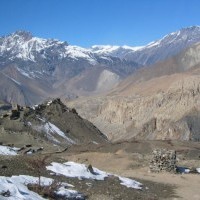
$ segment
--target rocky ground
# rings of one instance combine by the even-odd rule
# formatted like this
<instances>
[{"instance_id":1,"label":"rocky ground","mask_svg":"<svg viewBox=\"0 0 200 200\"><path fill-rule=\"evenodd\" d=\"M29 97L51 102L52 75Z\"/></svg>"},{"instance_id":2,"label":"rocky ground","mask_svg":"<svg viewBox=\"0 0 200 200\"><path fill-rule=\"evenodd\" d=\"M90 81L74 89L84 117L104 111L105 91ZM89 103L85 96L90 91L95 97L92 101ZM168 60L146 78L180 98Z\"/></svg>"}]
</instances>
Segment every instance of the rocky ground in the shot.
<instances>
[{"instance_id":1,"label":"rocky ground","mask_svg":"<svg viewBox=\"0 0 200 200\"><path fill-rule=\"evenodd\" d=\"M176 150L177 154L177 165L191 168L194 167L200 167L199 157L200 155L200 144L193 142L154 141L138 141L135 140L127 142L122 142L98 145L92 144L85 146L73 146L63 153L52 153L54 150L50 148L45 149L37 154L12 156L0 156L0 176L9 176L23 174L28 175L37 176L37 172L30 168L30 161L46 155L48 155L46 166L53 161L61 163L69 161L86 164L87 166L90 164L94 167L110 173L131 178L143 184L143 189L139 190L128 188L120 184L119 179L112 177L106 178L105 181L85 180L80 180L76 178L67 178L63 176L52 176L45 168L41 171L43 176L58 179L74 185L75 189L83 193L91 200L112 200L116 199L121 200L142 199L146 200L167 199L200 199L199 185L200 181L198 174L173 174L165 172L159 173L153 173L149 172L149 165L152 155L152 150L156 148L163 148Z\"/></svg>"},{"instance_id":2,"label":"rocky ground","mask_svg":"<svg viewBox=\"0 0 200 200\"><path fill-rule=\"evenodd\" d=\"M0 142L18 145L21 147L28 144L32 144L32 146L43 147L53 146L56 147L64 146L68 146L72 144L80 144L92 142L97 143L102 143L107 142L107 139L93 124L79 116L75 109L70 109L63 104L59 99L55 99L33 107L22 107L18 105L12 105L12 110L4 110L9 106L4 104L4 109L0 106Z\"/></svg>"}]
</instances>

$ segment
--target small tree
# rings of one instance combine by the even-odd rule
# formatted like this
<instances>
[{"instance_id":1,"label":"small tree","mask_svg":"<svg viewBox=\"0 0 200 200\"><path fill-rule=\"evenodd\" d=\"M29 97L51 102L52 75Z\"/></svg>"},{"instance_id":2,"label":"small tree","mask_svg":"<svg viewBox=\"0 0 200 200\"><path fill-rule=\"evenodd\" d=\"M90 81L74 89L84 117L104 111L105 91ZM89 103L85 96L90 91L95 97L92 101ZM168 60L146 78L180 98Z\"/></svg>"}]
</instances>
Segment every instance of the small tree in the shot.
<instances>
[{"instance_id":1,"label":"small tree","mask_svg":"<svg viewBox=\"0 0 200 200\"><path fill-rule=\"evenodd\" d=\"M50 156L48 155L40 157L39 157L28 160L29 167L32 171L36 173L38 177L38 184L28 184L28 188L33 191L41 195L45 198L54 199L62 199L62 194L61 196L56 193L58 190L62 185L62 183L60 179L58 177L57 180L53 180L53 181L51 184L43 186L41 182L41 176L44 169L46 168L47 160Z\"/></svg>"},{"instance_id":2,"label":"small tree","mask_svg":"<svg viewBox=\"0 0 200 200\"><path fill-rule=\"evenodd\" d=\"M46 167L47 159L51 156L47 155L49 156L44 156L32 159L28 161L29 166L31 170L37 174L38 178L38 184L41 189L41 176L42 172Z\"/></svg>"}]
</instances>

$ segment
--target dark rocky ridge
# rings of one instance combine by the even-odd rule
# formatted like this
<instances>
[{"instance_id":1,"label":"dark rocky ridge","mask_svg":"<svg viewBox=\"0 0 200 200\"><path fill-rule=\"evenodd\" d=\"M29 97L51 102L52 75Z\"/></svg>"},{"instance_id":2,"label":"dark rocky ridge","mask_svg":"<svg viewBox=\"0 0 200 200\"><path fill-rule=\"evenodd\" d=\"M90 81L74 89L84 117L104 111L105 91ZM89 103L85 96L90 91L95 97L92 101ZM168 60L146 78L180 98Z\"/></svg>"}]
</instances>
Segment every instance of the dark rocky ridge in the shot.
<instances>
[{"instance_id":1,"label":"dark rocky ridge","mask_svg":"<svg viewBox=\"0 0 200 200\"><path fill-rule=\"evenodd\" d=\"M98 144L107 143L107 138L91 123L86 120L81 118L78 114L75 109L70 109L65 106L59 99L55 99L55 100L44 103L37 106L33 108L29 107L25 107L17 106L13 107L11 111L3 114L0 119L0 134L1 142L9 144L14 144L18 146L23 145L27 143L36 146L41 145L50 146L53 144L64 147L73 145L84 144Z\"/></svg>"}]
</instances>

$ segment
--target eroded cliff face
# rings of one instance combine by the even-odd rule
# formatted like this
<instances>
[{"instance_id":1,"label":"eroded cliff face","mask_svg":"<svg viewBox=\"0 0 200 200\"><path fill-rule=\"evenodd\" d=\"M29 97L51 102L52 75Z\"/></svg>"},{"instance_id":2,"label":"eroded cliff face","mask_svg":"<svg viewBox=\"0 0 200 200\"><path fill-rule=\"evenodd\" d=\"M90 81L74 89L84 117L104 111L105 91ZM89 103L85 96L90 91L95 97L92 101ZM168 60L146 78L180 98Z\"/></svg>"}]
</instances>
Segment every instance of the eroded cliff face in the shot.
<instances>
[{"instance_id":1,"label":"eroded cliff face","mask_svg":"<svg viewBox=\"0 0 200 200\"><path fill-rule=\"evenodd\" d=\"M159 63L154 66L140 70L122 82L119 86L112 90L108 95L99 97L94 97L83 99L79 99L70 103L72 107L76 107L81 116L91 121L111 140L121 140L133 138L144 139L153 139L162 140L166 139L183 140L200 140L200 63L200 44L197 44L173 58L161 63Z\"/></svg>"},{"instance_id":2,"label":"eroded cliff face","mask_svg":"<svg viewBox=\"0 0 200 200\"><path fill-rule=\"evenodd\" d=\"M182 53L179 58L179 65L185 70L190 68L200 63L200 43L196 43L198 44L191 46L193 47L188 48L187 51L184 52L182 56Z\"/></svg>"},{"instance_id":3,"label":"eroded cliff face","mask_svg":"<svg viewBox=\"0 0 200 200\"><path fill-rule=\"evenodd\" d=\"M177 81L175 81L168 85L168 89L164 92L159 90L155 91L150 95L144 95L114 96L108 96L104 98L100 97L85 99L70 103L71 107L76 107L79 113L84 117L88 119L92 122L111 140L129 139L134 137L140 139L156 139L161 140L165 139L192 140L199 140L200 136L200 127L199 123L200 117L200 75L185 75Z\"/></svg>"}]
</instances>

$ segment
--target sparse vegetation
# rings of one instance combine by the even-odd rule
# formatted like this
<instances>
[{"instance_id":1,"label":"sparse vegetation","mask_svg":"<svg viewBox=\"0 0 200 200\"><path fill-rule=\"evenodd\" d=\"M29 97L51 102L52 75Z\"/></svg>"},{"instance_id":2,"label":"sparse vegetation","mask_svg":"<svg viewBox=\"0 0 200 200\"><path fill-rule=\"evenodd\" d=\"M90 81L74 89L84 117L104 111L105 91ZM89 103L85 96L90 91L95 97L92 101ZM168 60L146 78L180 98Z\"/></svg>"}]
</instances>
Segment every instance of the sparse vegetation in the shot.
<instances>
[{"instance_id":1,"label":"sparse vegetation","mask_svg":"<svg viewBox=\"0 0 200 200\"><path fill-rule=\"evenodd\" d=\"M49 155L45 155L45 156L40 157L28 160L29 168L37 174L38 178L38 187L41 188L42 188L41 182L41 178L42 172L46 167L47 162L47 158L48 160L50 156Z\"/></svg>"},{"instance_id":2,"label":"sparse vegetation","mask_svg":"<svg viewBox=\"0 0 200 200\"><path fill-rule=\"evenodd\" d=\"M42 197L47 198L51 200L54 200L59 198L59 195L56 194L56 192L62 185L62 183L60 181L56 180L57 181L53 181L50 185L46 186L44 186L37 184L30 184L29 183L28 188L31 190L41 195Z\"/></svg>"}]
</instances>

